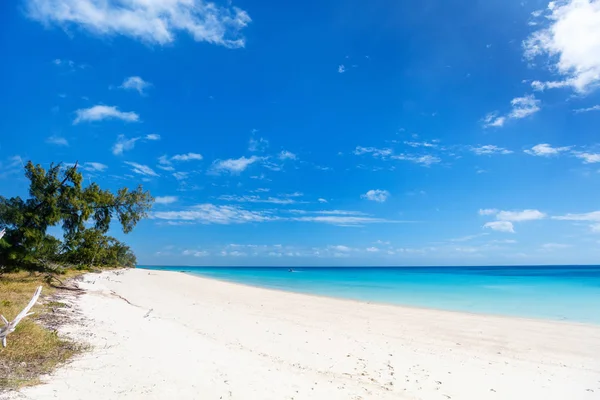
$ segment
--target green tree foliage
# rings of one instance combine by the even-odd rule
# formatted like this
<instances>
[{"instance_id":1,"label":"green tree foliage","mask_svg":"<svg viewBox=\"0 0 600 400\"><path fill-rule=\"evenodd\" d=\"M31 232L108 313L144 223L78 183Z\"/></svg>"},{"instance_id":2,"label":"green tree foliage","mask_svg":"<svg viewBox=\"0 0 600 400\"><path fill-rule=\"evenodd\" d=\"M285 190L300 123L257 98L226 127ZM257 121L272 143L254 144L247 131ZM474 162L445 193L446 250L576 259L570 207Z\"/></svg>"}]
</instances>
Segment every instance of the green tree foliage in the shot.
<instances>
[{"instance_id":1,"label":"green tree foliage","mask_svg":"<svg viewBox=\"0 0 600 400\"><path fill-rule=\"evenodd\" d=\"M26 201L19 197L7 198L0 196L0 229L5 228L7 233L0 241L0 265L31 268L42 267L51 262L69 262L74 264L97 265L135 265L135 257L129 248L114 238L105 235L114 219L119 221L124 233L129 233L141 219L147 216L153 202L152 196L139 185L134 191L123 187L115 193L101 189L95 182L83 188L83 177L77 170L77 165L65 167L61 164L52 164L48 170L29 161L25 167L25 175L30 180L29 197ZM47 233L48 227L61 225L64 232L64 238L62 242ZM93 228L87 229L86 224L92 222Z\"/></svg>"}]
</instances>

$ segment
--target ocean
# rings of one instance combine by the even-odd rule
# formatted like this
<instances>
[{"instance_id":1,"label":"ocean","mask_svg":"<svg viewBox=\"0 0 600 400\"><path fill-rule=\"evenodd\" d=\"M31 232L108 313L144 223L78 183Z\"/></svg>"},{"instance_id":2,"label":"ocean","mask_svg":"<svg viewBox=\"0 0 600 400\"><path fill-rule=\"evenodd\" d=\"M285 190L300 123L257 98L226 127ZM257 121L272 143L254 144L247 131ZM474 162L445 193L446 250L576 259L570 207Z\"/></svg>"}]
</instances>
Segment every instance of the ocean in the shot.
<instances>
[{"instance_id":1,"label":"ocean","mask_svg":"<svg viewBox=\"0 0 600 400\"><path fill-rule=\"evenodd\" d=\"M289 267L192 267L170 266L138 266L146 269L179 271L194 275L249 285L280 290L373 302L413 306L478 313L548 319L600 324L600 266L521 266L499 267L293 267L291 271Z\"/></svg>"}]
</instances>

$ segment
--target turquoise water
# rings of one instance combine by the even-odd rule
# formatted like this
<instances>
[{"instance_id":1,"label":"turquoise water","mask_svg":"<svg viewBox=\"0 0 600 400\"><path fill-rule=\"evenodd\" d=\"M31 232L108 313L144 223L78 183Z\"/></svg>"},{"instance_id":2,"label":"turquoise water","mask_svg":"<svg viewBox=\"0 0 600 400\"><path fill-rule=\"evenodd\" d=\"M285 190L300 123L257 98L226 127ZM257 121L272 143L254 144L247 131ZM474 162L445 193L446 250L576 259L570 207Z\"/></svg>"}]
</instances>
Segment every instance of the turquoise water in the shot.
<instances>
[{"instance_id":1,"label":"turquoise water","mask_svg":"<svg viewBox=\"0 0 600 400\"><path fill-rule=\"evenodd\" d=\"M293 272L289 272L289 268L259 267L216 267L140 266L139 268L180 271L195 275L274 289L358 300L460 311L572 321L600 324L600 266L580 266L458 267L375 267L353 268L327 267L293 268Z\"/></svg>"}]
</instances>

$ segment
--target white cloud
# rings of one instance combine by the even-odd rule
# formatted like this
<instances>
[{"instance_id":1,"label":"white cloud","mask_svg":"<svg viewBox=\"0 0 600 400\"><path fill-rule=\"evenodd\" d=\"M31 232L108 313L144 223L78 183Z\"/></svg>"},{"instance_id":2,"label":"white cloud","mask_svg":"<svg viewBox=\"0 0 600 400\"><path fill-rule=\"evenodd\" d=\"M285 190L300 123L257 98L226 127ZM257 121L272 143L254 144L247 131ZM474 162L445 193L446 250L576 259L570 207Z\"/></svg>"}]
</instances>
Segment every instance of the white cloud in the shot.
<instances>
[{"instance_id":1,"label":"white cloud","mask_svg":"<svg viewBox=\"0 0 600 400\"><path fill-rule=\"evenodd\" d=\"M205 251L189 250L184 250L182 253L182 255L188 256L190 255L196 257L204 257L209 255L209 253Z\"/></svg>"},{"instance_id":2,"label":"white cloud","mask_svg":"<svg viewBox=\"0 0 600 400\"><path fill-rule=\"evenodd\" d=\"M68 146L69 144L67 140L63 137L62 137L54 135L49 137L46 140L47 143L56 145L61 146Z\"/></svg>"},{"instance_id":3,"label":"white cloud","mask_svg":"<svg viewBox=\"0 0 600 400\"><path fill-rule=\"evenodd\" d=\"M268 221L277 219L266 212L245 210L236 206L219 206L211 204L201 204L188 210L180 211L173 211L155 212L151 214L151 218L166 220L193 221L204 224L237 224Z\"/></svg>"},{"instance_id":4,"label":"white cloud","mask_svg":"<svg viewBox=\"0 0 600 400\"><path fill-rule=\"evenodd\" d=\"M372 201L380 202L384 202L389 198L390 194L387 190L382 190L376 189L378 190L370 190L366 193L360 196L363 198L365 198Z\"/></svg>"},{"instance_id":5,"label":"white cloud","mask_svg":"<svg viewBox=\"0 0 600 400\"><path fill-rule=\"evenodd\" d=\"M78 124L81 122L90 122L99 121L107 119L119 119L128 122L135 122L139 121L139 115L134 112L120 112L116 106L96 105L86 109L80 109L76 110L77 117L72 124Z\"/></svg>"},{"instance_id":6,"label":"white cloud","mask_svg":"<svg viewBox=\"0 0 600 400\"><path fill-rule=\"evenodd\" d=\"M482 155L501 154L506 155L504 154L509 154L514 153L510 150L493 145L482 145L484 146L474 147L470 147L470 150L474 153L478 155Z\"/></svg>"},{"instance_id":7,"label":"white cloud","mask_svg":"<svg viewBox=\"0 0 600 400\"><path fill-rule=\"evenodd\" d=\"M600 222L600 211L594 211L594 212L575 214L570 213L562 216L558 216L552 217L553 219L560 220L579 221Z\"/></svg>"},{"instance_id":8,"label":"white cloud","mask_svg":"<svg viewBox=\"0 0 600 400\"><path fill-rule=\"evenodd\" d=\"M479 211L479 215L494 215L498 213L498 210L496 209L480 209Z\"/></svg>"},{"instance_id":9,"label":"white cloud","mask_svg":"<svg viewBox=\"0 0 600 400\"><path fill-rule=\"evenodd\" d=\"M540 110L539 103L540 105L540 100L536 99L534 95L526 95L523 97L515 98L511 100L512 110L508 116L509 118L518 119L524 118L535 113Z\"/></svg>"},{"instance_id":10,"label":"white cloud","mask_svg":"<svg viewBox=\"0 0 600 400\"><path fill-rule=\"evenodd\" d=\"M380 250L376 247L370 247L365 250L368 252L379 252Z\"/></svg>"},{"instance_id":11,"label":"white cloud","mask_svg":"<svg viewBox=\"0 0 600 400\"><path fill-rule=\"evenodd\" d=\"M483 119L483 124L484 128L491 127L501 127L505 124L506 118L502 116L498 116L498 112L496 111L497 112L488 113Z\"/></svg>"},{"instance_id":12,"label":"white cloud","mask_svg":"<svg viewBox=\"0 0 600 400\"><path fill-rule=\"evenodd\" d=\"M429 167L433 164L440 163L441 161L440 157L429 155L417 156L413 155L401 154L399 155L395 155L390 158L397 160L404 160L409 161Z\"/></svg>"},{"instance_id":13,"label":"white cloud","mask_svg":"<svg viewBox=\"0 0 600 400\"><path fill-rule=\"evenodd\" d=\"M46 25L56 25L67 30L73 26L99 36L126 36L146 43L164 45L174 42L177 34L183 32L189 34L196 41L205 42L230 48L244 47L245 39L239 32L250 23L251 19L245 11L235 7L220 7L212 3L199 0L170 0L166 1L148 0L116 0L107 2L106 0L26 0L27 13L29 17Z\"/></svg>"},{"instance_id":14,"label":"white cloud","mask_svg":"<svg viewBox=\"0 0 600 400\"><path fill-rule=\"evenodd\" d=\"M181 181L187 179L189 174L188 172L174 172L172 175L174 178Z\"/></svg>"},{"instance_id":15,"label":"white cloud","mask_svg":"<svg viewBox=\"0 0 600 400\"><path fill-rule=\"evenodd\" d=\"M547 56L551 64L551 69L561 75L562 81L552 82L555 87L571 85L577 92L583 93L588 92L596 88L600 82L600 1L594 0L562 0L549 2L546 12L547 26L532 33L523 43L525 57L531 60L538 56Z\"/></svg>"},{"instance_id":16,"label":"white cloud","mask_svg":"<svg viewBox=\"0 0 600 400\"><path fill-rule=\"evenodd\" d=\"M228 195L223 195L218 197L219 200L239 202L260 203L283 204L294 204L298 202L288 197L284 198L273 197L263 198L257 195L246 195L242 196Z\"/></svg>"},{"instance_id":17,"label":"white cloud","mask_svg":"<svg viewBox=\"0 0 600 400\"><path fill-rule=\"evenodd\" d=\"M508 115L504 116L498 116L498 112L493 112L486 115L483 119L483 128L494 127L502 127L508 119L521 119L531 115L539 111L540 109L540 100L536 99L534 95L530 94L522 97L518 97L511 100L511 104L512 108Z\"/></svg>"},{"instance_id":18,"label":"white cloud","mask_svg":"<svg viewBox=\"0 0 600 400\"><path fill-rule=\"evenodd\" d=\"M343 65L339 65L338 68L338 73L344 73L346 70L345 66L342 64Z\"/></svg>"},{"instance_id":19,"label":"white cloud","mask_svg":"<svg viewBox=\"0 0 600 400\"><path fill-rule=\"evenodd\" d=\"M393 153L391 149L386 148L384 149L380 149L372 147L365 147L357 146L353 153L356 155L371 154L375 157L379 157L384 158L389 156Z\"/></svg>"},{"instance_id":20,"label":"white cloud","mask_svg":"<svg viewBox=\"0 0 600 400\"><path fill-rule=\"evenodd\" d=\"M261 137L261 138L258 139L252 138L249 140L249 145L248 150L252 152L264 152L269 145L269 141Z\"/></svg>"},{"instance_id":21,"label":"white cloud","mask_svg":"<svg viewBox=\"0 0 600 400\"><path fill-rule=\"evenodd\" d=\"M146 176L158 177L159 175L153 170L149 167L145 165L140 164L133 162L127 162L127 161L124 163L132 167L132 171L135 173Z\"/></svg>"},{"instance_id":22,"label":"white cloud","mask_svg":"<svg viewBox=\"0 0 600 400\"><path fill-rule=\"evenodd\" d=\"M145 136L146 141L147 140L154 141L160 140L160 138L161 138L159 134L149 134Z\"/></svg>"},{"instance_id":23,"label":"white cloud","mask_svg":"<svg viewBox=\"0 0 600 400\"><path fill-rule=\"evenodd\" d=\"M547 243L540 246L545 250L558 250L565 249L571 247L571 245L558 243Z\"/></svg>"},{"instance_id":24,"label":"white cloud","mask_svg":"<svg viewBox=\"0 0 600 400\"><path fill-rule=\"evenodd\" d=\"M411 147L423 147L430 148L437 147L437 145L433 143L425 142L403 141L405 142L403 143Z\"/></svg>"},{"instance_id":25,"label":"white cloud","mask_svg":"<svg viewBox=\"0 0 600 400\"><path fill-rule=\"evenodd\" d=\"M600 111L600 105L596 105L591 107L585 108L575 109L574 112L577 113L581 113L595 111Z\"/></svg>"},{"instance_id":26,"label":"white cloud","mask_svg":"<svg viewBox=\"0 0 600 400\"><path fill-rule=\"evenodd\" d=\"M531 82L531 87L536 91L543 91L547 89L562 88L570 85L570 83L566 81L549 81L543 82L536 80Z\"/></svg>"},{"instance_id":27,"label":"white cloud","mask_svg":"<svg viewBox=\"0 0 600 400\"><path fill-rule=\"evenodd\" d=\"M85 162L85 163L81 165L81 170L82 169L89 172L102 172L104 171L109 167L105 165L100 163L94 162Z\"/></svg>"},{"instance_id":28,"label":"white cloud","mask_svg":"<svg viewBox=\"0 0 600 400\"><path fill-rule=\"evenodd\" d=\"M123 154L124 151L126 151L130 150L134 148L135 144L140 138L134 138L128 139L123 135L119 135L117 139L117 142L113 145L112 152L115 155L119 155Z\"/></svg>"},{"instance_id":29,"label":"white cloud","mask_svg":"<svg viewBox=\"0 0 600 400\"><path fill-rule=\"evenodd\" d=\"M248 157L250 158L242 157L238 159L217 160L213 163L212 170L217 173L228 172L232 174L236 174L242 172L249 166L254 163L262 160L264 158L255 156Z\"/></svg>"},{"instance_id":30,"label":"white cloud","mask_svg":"<svg viewBox=\"0 0 600 400\"><path fill-rule=\"evenodd\" d=\"M600 154L598 153L577 152L574 152L575 157L582 159L585 164L597 163L600 162Z\"/></svg>"},{"instance_id":31,"label":"white cloud","mask_svg":"<svg viewBox=\"0 0 600 400\"><path fill-rule=\"evenodd\" d=\"M494 222L489 222L484 224L484 228L489 228L496 231L502 232L515 233L514 228L512 223L508 221L492 221Z\"/></svg>"},{"instance_id":32,"label":"white cloud","mask_svg":"<svg viewBox=\"0 0 600 400\"><path fill-rule=\"evenodd\" d=\"M181 154L171 157L171 160L176 161L185 161L198 160L202 160L203 158L201 154L195 153L188 153L186 154Z\"/></svg>"},{"instance_id":33,"label":"white cloud","mask_svg":"<svg viewBox=\"0 0 600 400\"><path fill-rule=\"evenodd\" d=\"M175 168L169 165L168 165L161 164L157 165L157 169L158 168L165 171L171 171L169 172L175 171Z\"/></svg>"},{"instance_id":34,"label":"white cloud","mask_svg":"<svg viewBox=\"0 0 600 400\"><path fill-rule=\"evenodd\" d=\"M279 153L278 158L281 160L285 160L289 159L292 160L296 160L297 158L297 156L293 153L284 150Z\"/></svg>"},{"instance_id":35,"label":"white cloud","mask_svg":"<svg viewBox=\"0 0 600 400\"><path fill-rule=\"evenodd\" d=\"M153 85L148 82L143 80L140 76L132 76L125 79L122 84L119 88L129 90L136 90L141 95L146 95L145 90Z\"/></svg>"},{"instance_id":36,"label":"white cloud","mask_svg":"<svg viewBox=\"0 0 600 400\"><path fill-rule=\"evenodd\" d=\"M320 198L316 200L320 203L328 203L328 202L327 200L323 198Z\"/></svg>"},{"instance_id":37,"label":"white cloud","mask_svg":"<svg viewBox=\"0 0 600 400\"><path fill-rule=\"evenodd\" d=\"M480 209L478 214L487 216L490 215L495 215L496 221L486 223L483 227L485 228L489 228L496 231L514 233L514 229L513 222L522 222L542 219L547 217L547 215L537 210L529 209L518 211L505 211L494 209Z\"/></svg>"},{"instance_id":38,"label":"white cloud","mask_svg":"<svg viewBox=\"0 0 600 400\"><path fill-rule=\"evenodd\" d=\"M247 210L239 206L225 206L210 204L202 204L185 210L175 211L153 212L151 218L163 220L167 220L170 225L179 225L189 223L218 224L236 224L273 221L306 222L319 223L349 227L353 227L377 223L398 223L405 222L372 217L368 216L361 212L333 210L317 211L293 210ZM301 214L296 217L292 214Z\"/></svg>"},{"instance_id":39,"label":"white cloud","mask_svg":"<svg viewBox=\"0 0 600 400\"><path fill-rule=\"evenodd\" d=\"M341 252L349 252L353 250L353 249L347 246L343 245L331 245L333 246L328 246L328 249Z\"/></svg>"},{"instance_id":40,"label":"white cloud","mask_svg":"<svg viewBox=\"0 0 600 400\"><path fill-rule=\"evenodd\" d=\"M552 147L548 144L543 143L534 146L529 150L524 150L525 153L535 156L542 156L547 157L557 155L562 152L570 150L571 147L568 146L564 147Z\"/></svg>"},{"instance_id":41,"label":"white cloud","mask_svg":"<svg viewBox=\"0 0 600 400\"><path fill-rule=\"evenodd\" d=\"M159 196L155 197L155 203L158 204L171 204L178 201L178 197L176 196Z\"/></svg>"},{"instance_id":42,"label":"white cloud","mask_svg":"<svg viewBox=\"0 0 600 400\"><path fill-rule=\"evenodd\" d=\"M546 218L547 215L537 210L529 209L519 211L500 211L496 214L496 218L501 221L505 221L520 222L524 221L537 220L541 219Z\"/></svg>"}]
</instances>

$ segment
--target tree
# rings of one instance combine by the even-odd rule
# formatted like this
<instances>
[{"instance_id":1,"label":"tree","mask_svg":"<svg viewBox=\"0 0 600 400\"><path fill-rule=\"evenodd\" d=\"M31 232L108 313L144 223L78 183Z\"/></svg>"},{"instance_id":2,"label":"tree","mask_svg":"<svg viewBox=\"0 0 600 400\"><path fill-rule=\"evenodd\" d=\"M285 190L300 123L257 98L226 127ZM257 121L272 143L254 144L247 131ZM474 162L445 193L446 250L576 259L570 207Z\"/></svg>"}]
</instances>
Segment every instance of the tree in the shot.
<instances>
[{"instance_id":1,"label":"tree","mask_svg":"<svg viewBox=\"0 0 600 400\"><path fill-rule=\"evenodd\" d=\"M66 254L72 259L77 251L82 252L76 257L95 263L96 257L89 258L90 251L95 248L95 256L98 252L117 246L114 251L125 246L124 254L131 252L128 247L120 243L116 239L104 236L114 219L118 219L124 233L129 233L151 208L153 200L149 192L143 190L141 185L132 191L127 188L121 188L115 193L100 188L98 184L92 183L86 187L82 187L83 177L77 170L77 164L65 167L61 164L52 164L48 170L29 161L25 167L25 175L30 180L29 197L26 201L19 197L7 198L0 196L0 229L7 229L4 238L0 239L0 264L31 268L44 268L48 262L65 260ZM61 225L64 232L64 239L62 243L46 233L48 227ZM130 263L132 258L123 256L112 259ZM93 223L93 229L85 229L88 222Z\"/></svg>"}]
</instances>

